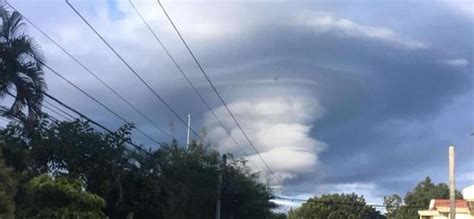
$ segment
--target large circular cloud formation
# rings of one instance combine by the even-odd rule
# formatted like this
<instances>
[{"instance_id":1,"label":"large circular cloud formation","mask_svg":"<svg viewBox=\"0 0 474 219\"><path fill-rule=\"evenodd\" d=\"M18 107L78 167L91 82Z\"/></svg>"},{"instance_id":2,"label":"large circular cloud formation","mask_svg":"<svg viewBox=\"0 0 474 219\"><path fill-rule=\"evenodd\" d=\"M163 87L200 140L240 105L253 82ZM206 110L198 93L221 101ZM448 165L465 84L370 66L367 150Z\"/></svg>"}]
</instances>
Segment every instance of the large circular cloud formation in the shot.
<instances>
[{"instance_id":1,"label":"large circular cloud formation","mask_svg":"<svg viewBox=\"0 0 474 219\"><path fill-rule=\"evenodd\" d=\"M260 157L261 156L274 172L279 181L296 177L301 173L312 171L318 163L318 153L325 149L326 144L317 140L310 136L310 132L314 121L324 113L324 109L319 105L318 101L305 98L287 97L272 97L246 101L235 101L229 104L229 107L236 116L257 149L260 153L260 156L252 149L225 109L221 106L214 111L223 121L225 128L221 127L214 118L208 115L205 122L206 126L210 128L209 133L209 137L217 146L220 152L231 152L250 161L250 165L253 170L261 172L266 175L270 173ZM233 141L230 135L235 138L244 150L238 147Z\"/></svg>"}]
</instances>

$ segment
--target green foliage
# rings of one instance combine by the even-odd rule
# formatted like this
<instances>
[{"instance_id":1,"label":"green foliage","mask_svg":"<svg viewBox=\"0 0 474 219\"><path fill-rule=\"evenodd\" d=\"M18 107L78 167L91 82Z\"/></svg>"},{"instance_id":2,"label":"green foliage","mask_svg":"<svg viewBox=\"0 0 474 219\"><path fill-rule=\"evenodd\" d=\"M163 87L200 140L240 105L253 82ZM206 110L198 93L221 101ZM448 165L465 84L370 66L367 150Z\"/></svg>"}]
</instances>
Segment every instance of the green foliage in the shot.
<instances>
[{"instance_id":1,"label":"green foliage","mask_svg":"<svg viewBox=\"0 0 474 219\"><path fill-rule=\"evenodd\" d=\"M339 194L323 195L320 197L315 197L310 199L299 208L290 210L288 219L317 219L321 218L334 219L357 219L361 218L368 219L373 219L384 218L381 214L372 207L367 205L363 197L354 194Z\"/></svg>"},{"instance_id":2,"label":"green foliage","mask_svg":"<svg viewBox=\"0 0 474 219\"><path fill-rule=\"evenodd\" d=\"M448 185L444 183L434 184L430 178L426 177L423 181L419 182L414 189L406 194L404 198L404 205L401 204L401 197L397 195L387 196L389 197L384 197L384 203L387 208L387 217L395 219L416 219L419 217L417 211L423 209L427 209L431 200L434 199L449 199L449 189ZM456 198L458 199L462 198L461 192L456 191Z\"/></svg>"},{"instance_id":3,"label":"green foliage","mask_svg":"<svg viewBox=\"0 0 474 219\"><path fill-rule=\"evenodd\" d=\"M175 141L170 144L165 144L151 155L147 160L143 159L139 159L139 161L142 171L149 172L148 176L155 174L155 187L162 189L156 192L161 194L162 202L161 214L163 218L210 218L214 217L217 194L217 181L220 165L221 167L220 155L202 144L196 142L192 142L187 150L178 146ZM227 167L223 179L223 190L221 198L222 202L222 218L264 218L272 213L269 211L275 206L269 202L271 196L270 192L264 184L258 183L256 174L250 174L249 170L241 161L229 157ZM141 215L141 218L147 218L147 215ZM143 205L148 205L149 202L144 202ZM141 157L148 157L142 153ZM139 213L134 214L138 217Z\"/></svg>"},{"instance_id":4,"label":"green foliage","mask_svg":"<svg viewBox=\"0 0 474 219\"><path fill-rule=\"evenodd\" d=\"M10 219L14 218L15 206L14 200L14 196L16 192L16 181L13 176L12 170L6 166L4 161L2 152L4 147L4 142L2 138L0 138L0 218Z\"/></svg>"},{"instance_id":5,"label":"green foliage","mask_svg":"<svg viewBox=\"0 0 474 219\"><path fill-rule=\"evenodd\" d=\"M41 175L30 180L25 186L27 196L27 200L21 208L20 211L19 218L72 218L76 217L83 218L103 218L105 214L100 210L105 207L105 201L100 197L94 194L82 190L82 186L79 180L73 180L62 177L55 178L55 179L47 175Z\"/></svg>"},{"instance_id":6,"label":"green foliage","mask_svg":"<svg viewBox=\"0 0 474 219\"><path fill-rule=\"evenodd\" d=\"M387 211L386 216L390 218L395 216L397 213L397 209L399 209L402 205L402 199L399 195L395 194L392 195L384 197L384 205Z\"/></svg>"},{"instance_id":7,"label":"green foliage","mask_svg":"<svg viewBox=\"0 0 474 219\"><path fill-rule=\"evenodd\" d=\"M155 165L159 168L161 187L166 199L164 203L163 218L211 218L214 212L215 201L217 197L217 179L220 163L218 154L212 151L207 151L204 147L193 142L190 146L188 151L178 146L175 141L170 144L166 144L154 153L155 159ZM190 209L188 212L181 209Z\"/></svg>"},{"instance_id":8,"label":"green foliage","mask_svg":"<svg viewBox=\"0 0 474 219\"><path fill-rule=\"evenodd\" d=\"M271 215L267 218L272 219L286 219L288 218L286 214L282 213L271 213Z\"/></svg>"},{"instance_id":9,"label":"green foliage","mask_svg":"<svg viewBox=\"0 0 474 219\"><path fill-rule=\"evenodd\" d=\"M43 121L41 130L32 135L26 135L20 124L11 124L0 132L9 136L5 139L12 144L7 151L9 156L7 160L17 171L22 173L22 184L16 198L18 205L27 206L31 201L31 190L26 189L32 182L28 182L32 177L47 173L51 173L61 179L65 177L83 182L83 188L87 191L101 196L107 204L102 210L109 218L125 218L132 215L136 218L210 218L214 217L217 194L217 180L221 164L220 155L208 146L193 141L187 150L174 141L169 144L164 143L159 149L147 152L131 150L125 143L133 126L126 125L113 134L100 133L91 128L88 123L78 121L70 122L48 123ZM275 207L270 201L271 193L264 184L258 182L258 174L252 174L242 160L234 159L229 155L228 164L224 174L222 200L222 218L265 218L271 215L271 209ZM44 208L45 214L54 208L52 203L49 208ZM58 213L64 207L58 206L54 212Z\"/></svg>"},{"instance_id":10,"label":"green foliage","mask_svg":"<svg viewBox=\"0 0 474 219\"><path fill-rule=\"evenodd\" d=\"M29 151L30 143L30 138L25 137L25 133L22 125L18 123L9 123L6 128L0 131L0 135L4 136L4 139L6 144L3 149L4 157L6 164L11 167L17 172L29 172L36 168L34 163L30 156L30 149Z\"/></svg>"},{"instance_id":11,"label":"green foliage","mask_svg":"<svg viewBox=\"0 0 474 219\"><path fill-rule=\"evenodd\" d=\"M224 175L224 181L222 202L224 207L222 213L225 218L263 218L267 215L271 215L270 210L276 207L275 203L269 202L272 197L270 192L264 184L257 184L254 182L258 181L258 174L252 174L245 165L245 160L237 160L230 158L229 164Z\"/></svg>"}]
</instances>

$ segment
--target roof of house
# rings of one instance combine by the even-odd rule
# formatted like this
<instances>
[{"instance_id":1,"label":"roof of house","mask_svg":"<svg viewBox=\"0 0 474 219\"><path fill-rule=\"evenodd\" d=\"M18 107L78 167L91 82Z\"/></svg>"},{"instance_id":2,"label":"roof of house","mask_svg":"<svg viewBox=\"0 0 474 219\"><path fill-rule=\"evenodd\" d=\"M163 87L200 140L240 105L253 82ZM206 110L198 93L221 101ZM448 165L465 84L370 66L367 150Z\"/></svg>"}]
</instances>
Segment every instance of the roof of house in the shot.
<instances>
[{"instance_id":1,"label":"roof of house","mask_svg":"<svg viewBox=\"0 0 474 219\"><path fill-rule=\"evenodd\" d=\"M433 209L435 209L441 207L445 207L449 208L450 206L450 200L448 199L434 199L430 204L430 210ZM456 200L456 208L468 208L468 204L466 200Z\"/></svg>"},{"instance_id":2,"label":"roof of house","mask_svg":"<svg viewBox=\"0 0 474 219\"><path fill-rule=\"evenodd\" d=\"M448 213L450 210L450 200L448 199L432 199L430 203L429 208L428 210L420 210L419 209L418 214L422 216L436 216L441 214L439 213ZM463 214L470 214L472 205L470 206L468 201L464 200L460 199L462 200L456 200L455 205L456 203L456 214L460 213Z\"/></svg>"}]
</instances>

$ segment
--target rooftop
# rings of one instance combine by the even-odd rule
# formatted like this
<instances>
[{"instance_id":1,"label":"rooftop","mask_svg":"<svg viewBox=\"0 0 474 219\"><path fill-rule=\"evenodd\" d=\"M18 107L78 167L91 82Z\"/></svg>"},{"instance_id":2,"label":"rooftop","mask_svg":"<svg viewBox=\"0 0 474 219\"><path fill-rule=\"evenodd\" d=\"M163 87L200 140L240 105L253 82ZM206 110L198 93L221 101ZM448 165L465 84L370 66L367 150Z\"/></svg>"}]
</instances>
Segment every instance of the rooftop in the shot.
<instances>
[{"instance_id":1,"label":"rooftop","mask_svg":"<svg viewBox=\"0 0 474 219\"><path fill-rule=\"evenodd\" d=\"M429 210L433 210L441 207L442 208L449 208L450 206L450 200L448 199L435 199L431 201L429 208ZM466 200L456 200L456 208L468 208L468 204Z\"/></svg>"}]
</instances>

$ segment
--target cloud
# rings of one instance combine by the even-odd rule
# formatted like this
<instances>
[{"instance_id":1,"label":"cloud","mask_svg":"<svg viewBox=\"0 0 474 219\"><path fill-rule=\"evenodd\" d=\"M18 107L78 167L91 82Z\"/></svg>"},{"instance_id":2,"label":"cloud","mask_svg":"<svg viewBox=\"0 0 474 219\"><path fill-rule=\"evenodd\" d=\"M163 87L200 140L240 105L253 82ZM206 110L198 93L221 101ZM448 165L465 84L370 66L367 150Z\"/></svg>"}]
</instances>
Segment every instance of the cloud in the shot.
<instances>
[{"instance_id":1,"label":"cloud","mask_svg":"<svg viewBox=\"0 0 474 219\"><path fill-rule=\"evenodd\" d=\"M453 9L457 11L459 14L464 16L470 19L474 19L474 1L472 0L442 0L445 4L449 6Z\"/></svg>"},{"instance_id":2,"label":"cloud","mask_svg":"<svg viewBox=\"0 0 474 219\"><path fill-rule=\"evenodd\" d=\"M313 171L318 162L318 155L326 146L326 144L315 139L310 134L313 122L325 112L316 100L292 97L274 97L272 98L266 98L250 101L235 101L229 104L229 107L233 112L265 161L279 177L283 179L296 177L300 173ZM218 150L222 152L233 152L241 155L257 165L257 170L261 170L266 170L264 164L253 150L246 149L246 155L242 154L234 144L223 128L218 126L214 119L208 115L205 124L210 128L209 132L209 136L218 146ZM237 128L223 107L216 108L216 114L221 118L228 129L230 134L240 142L240 144L248 148L244 137Z\"/></svg>"},{"instance_id":3,"label":"cloud","mask_svg":"<svg viewBox=\"0 0 474 219\"><path fill-rule=\"evenodd\" d=\"M327 15L312 15L308 16L305 16L303 22L308 26L314 28L314 31L320 33L332 32L338 35L343 37L358 38L364 38L381 41L405 48L410 49L424 49L428 47L425 43L401 36L389 28L383 27L371 26L360 24L349 19L339 18Z\"/></svg>"},{"instance_id":4,"label":"cloud","mask_svg":"<svg viewBox=\"0 0 474 219\"><path fill-rule=\"evenodd\" d=\"M466 59L460 58L456 58L458 59L452 59L444 60L443 62L448 65L455 67L466 67L469 63L470 62Z\"/></svg>"}]
</instances>

